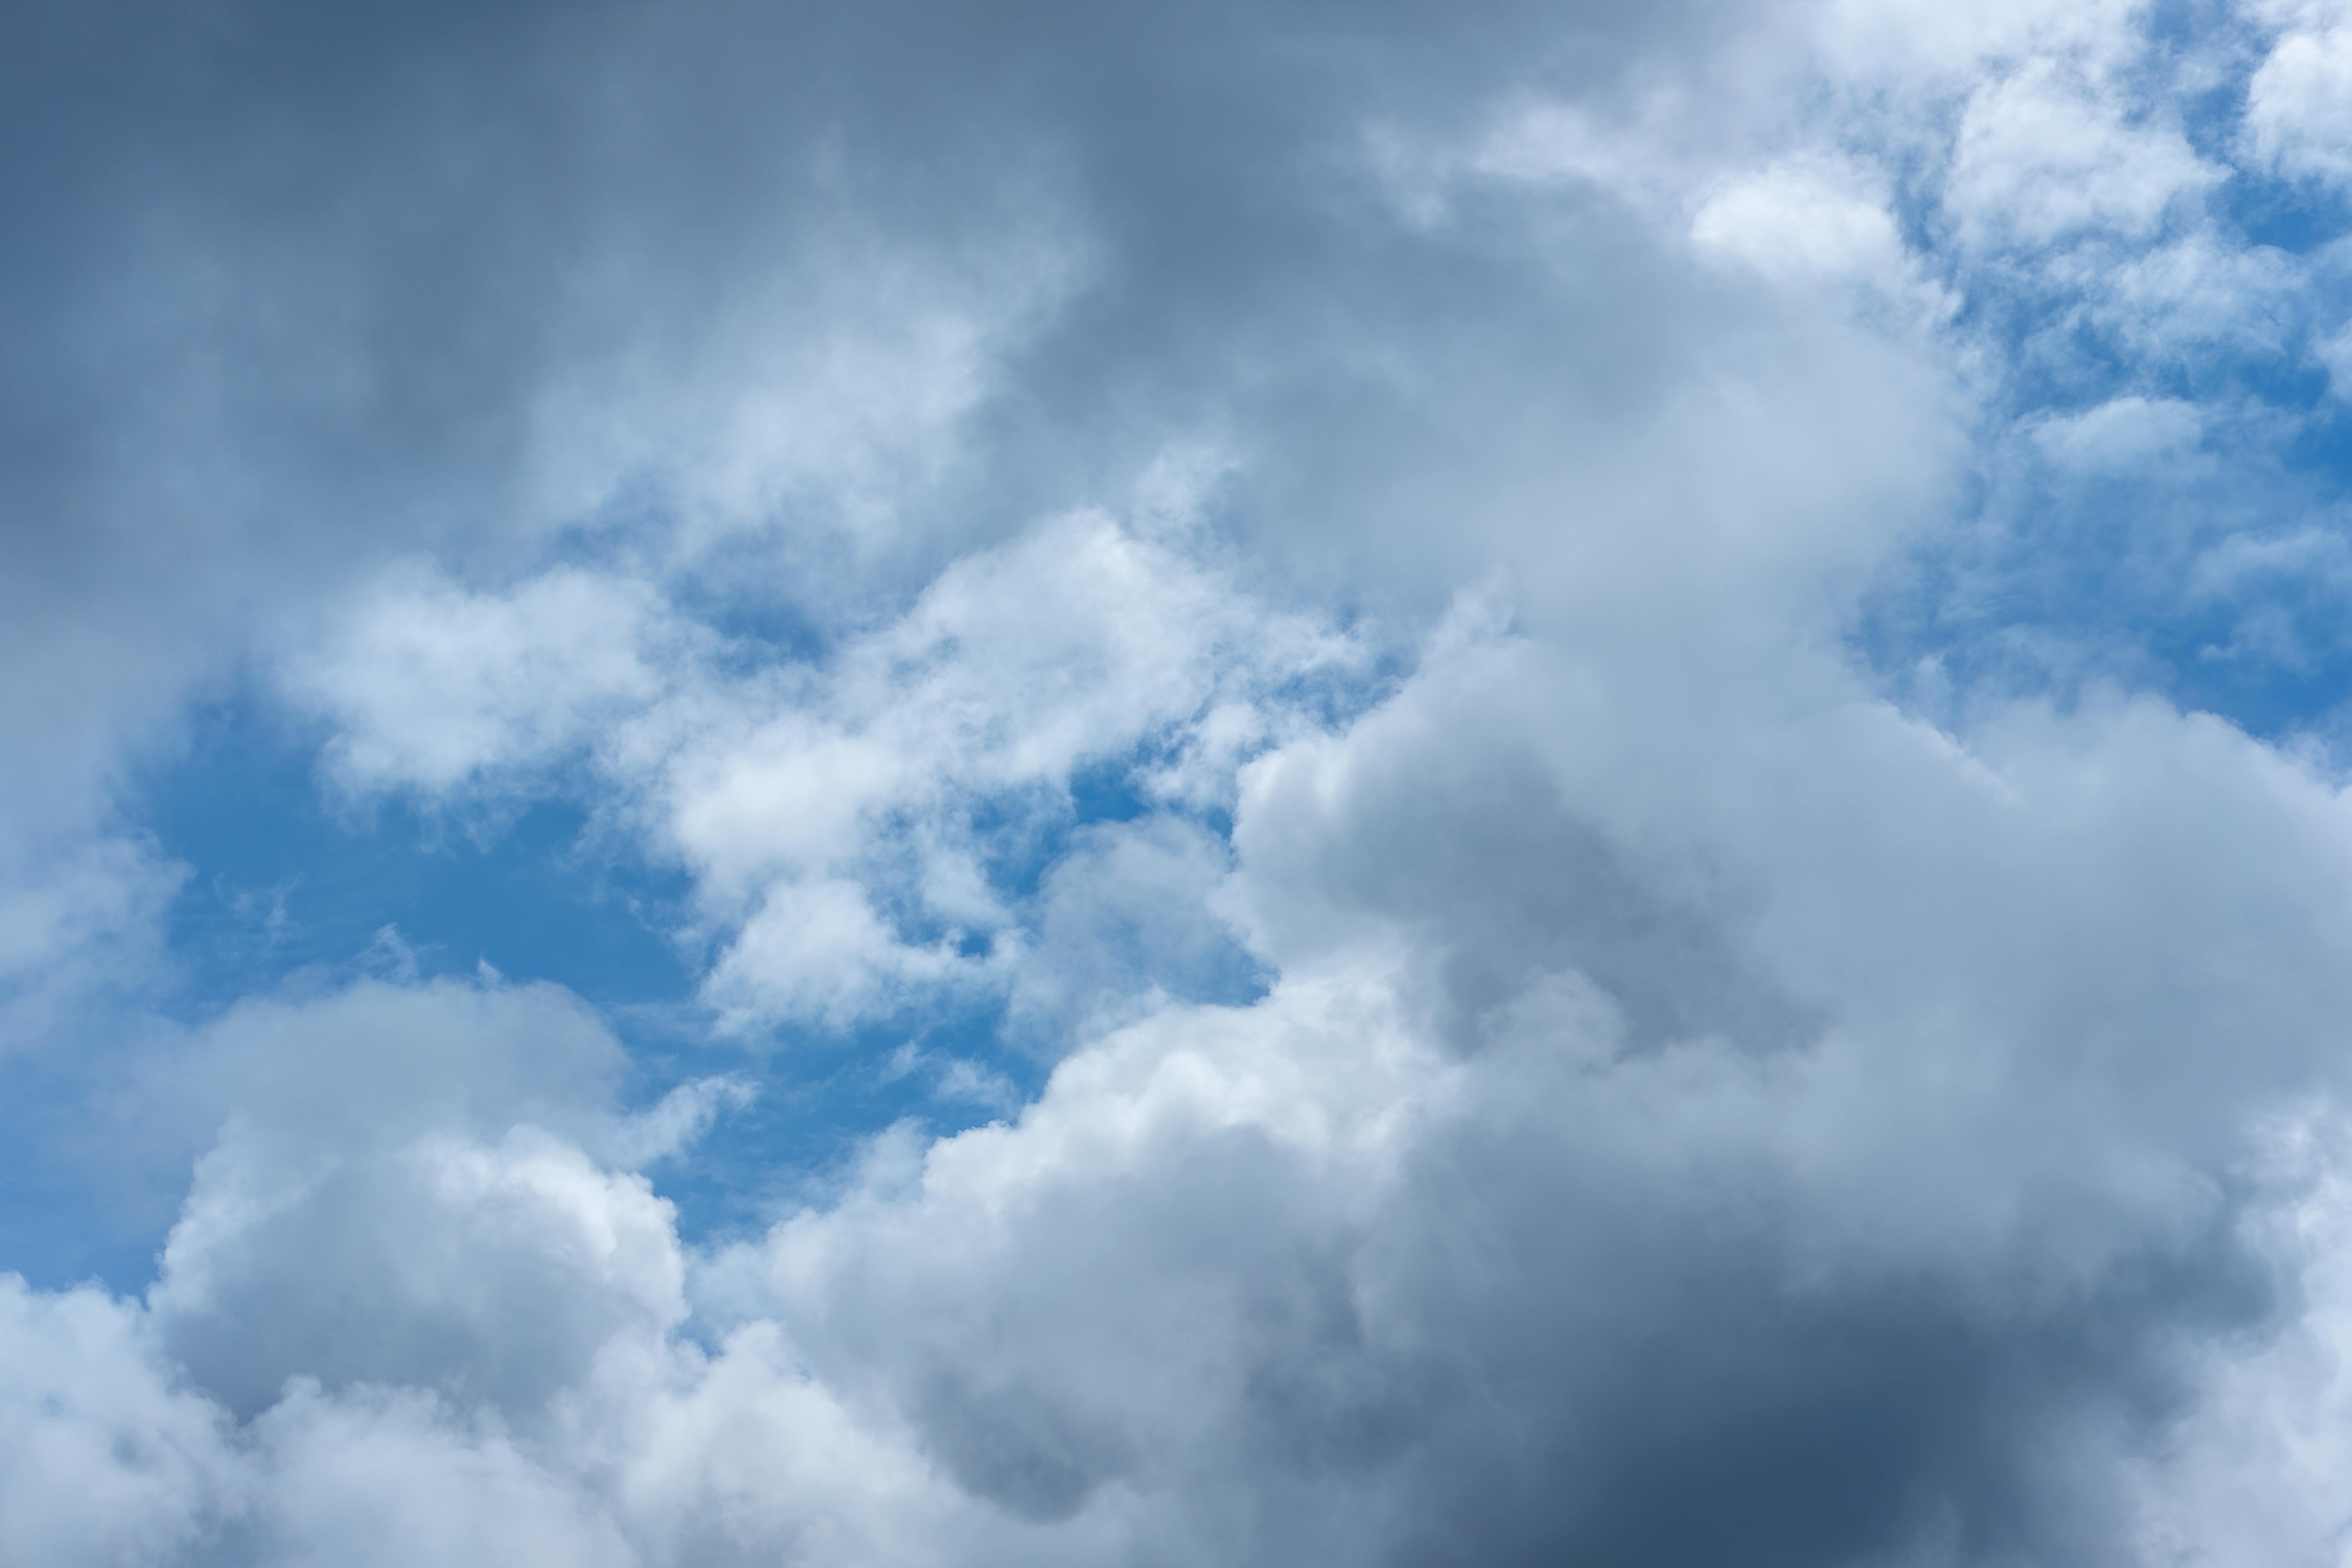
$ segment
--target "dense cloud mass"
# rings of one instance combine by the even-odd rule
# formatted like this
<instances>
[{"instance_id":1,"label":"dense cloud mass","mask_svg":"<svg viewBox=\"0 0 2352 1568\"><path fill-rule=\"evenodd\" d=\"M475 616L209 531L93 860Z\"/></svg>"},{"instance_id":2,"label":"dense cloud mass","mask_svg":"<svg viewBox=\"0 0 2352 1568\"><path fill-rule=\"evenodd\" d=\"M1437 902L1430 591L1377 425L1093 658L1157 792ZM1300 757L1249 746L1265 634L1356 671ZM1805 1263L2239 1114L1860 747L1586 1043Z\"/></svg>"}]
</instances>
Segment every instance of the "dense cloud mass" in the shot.
<instances>
[{"instance_id":1,"label":"dense cloud mass","mask_svg":"<svg viewBox=\"0 0 2352 1568\"><path fill-rule=\"evenodd\" d=\"M2331 0L1230 5L21 5L0 30L0 1563L58 1565L1671 1564L1677 1568L2278 1567L2352 1558L2352 11Z\"/></svg>"}]
</instances>

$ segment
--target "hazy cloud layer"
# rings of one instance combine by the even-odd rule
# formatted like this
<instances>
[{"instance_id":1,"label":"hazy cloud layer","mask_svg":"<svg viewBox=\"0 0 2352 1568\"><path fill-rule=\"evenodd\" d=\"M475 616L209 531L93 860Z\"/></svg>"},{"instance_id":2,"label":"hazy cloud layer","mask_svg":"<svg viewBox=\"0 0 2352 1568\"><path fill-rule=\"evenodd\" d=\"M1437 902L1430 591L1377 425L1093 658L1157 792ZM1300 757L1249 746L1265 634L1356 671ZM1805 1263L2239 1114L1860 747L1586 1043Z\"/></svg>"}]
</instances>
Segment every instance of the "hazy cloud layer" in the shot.
<instances>
[{"instance_id":1,"label":"hazy cloud layer","mask_svg":"<svg viewBox=\"0 0 2352 1568\"><path fill-rule=\"evenodd\" d=\"M0 1282L0 1560L50 1563L1040 1564L2321 1564L2342 1559L2352 1437L2352 817L2344 758L2352 15L2322 4L1645 5L763 6L37 7L5 24L0 521L0 1063L10 1096ZM226 705L305 770L307 808L383 855L450 856L535 841L683 967L677 994L630 1009L435 948L351 889L366 948L268 973L212 973L186 912L229 875L164 829L205 771L201 716ZM152 1268L72 1286L47 1267L50 1228L143 1237ZM555 883L517 878L486 894L491 925L551 921ZM293 883L255 891L274 932L314 916ZM257 797L213 844L293 832ZM757 1195L722 1226L688 1218L712 1189ZM823 1136L757 1120L788 1100Z\"/></svg>"}]
</instances>

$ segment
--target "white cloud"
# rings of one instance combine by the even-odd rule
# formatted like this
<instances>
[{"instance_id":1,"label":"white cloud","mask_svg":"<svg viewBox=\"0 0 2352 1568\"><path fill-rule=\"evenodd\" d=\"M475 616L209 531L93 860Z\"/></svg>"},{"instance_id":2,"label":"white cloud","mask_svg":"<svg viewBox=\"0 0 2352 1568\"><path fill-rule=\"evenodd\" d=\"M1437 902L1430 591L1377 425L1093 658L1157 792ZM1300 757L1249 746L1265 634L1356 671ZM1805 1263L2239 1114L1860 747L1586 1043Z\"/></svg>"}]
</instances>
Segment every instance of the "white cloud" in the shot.
<instances>
[{"instance_id":1,"label":"white cloud","mask_svg":"<svg viewBox=\"0 0 2352 1568\"><path fill-rule=\"evenodd\" d=\"M2049 418L2033 426L2032 438L2056 463L2088 473L2113 475L2137 472L2194 454L2204 430L2196 406L2178 399L2152 399L2132 395L2116 398L2076 416Z\"/></svg>"},{"instance_id":2,"label":"white cloud","mask_svg":"<svg viewBox=\"0 0 2352 1568\"><path fill-rule=\"evenodd\" d=\"M667 1207L638 1180L598 1171L578 1149L523 1123L489 1146L440 1133L296 1173L273 1163L247 1129L234 1122L202 1163L151 1300L167 1346L208 1388L247 1415L276 1404L289 1379L307 1375L341 1389L369 1383L432 1389L527 1418L583 1375L592 1358L614 1334L634 1327L656 1335L683 1318L682 1277Z\"/></svg>"},{"instance_id":3,"label":"white cloud","mask_svg":"<svg viewBox=\"0 0 2352 1568\"><path fill-rule=\"evenodd\" d=\"M2075 79L2055 63L2036 61L1972 94L1959 128L1946 198L1969 243L1986 246L2042 247L2095 233L2137 240L2154 234L2175 204L2207 190L2224 174L2198 157L2176 128L2131 124L2127 105L2094 84Z\"/></svg>"},{"instance_id":4,"label":"white cloud","mask_svg":"<svg viewBox=\"0 0 2352 1568\"><path fill-rule=\"evenodd\" d=\"M688 560L752 538L812 533L848 538L855 554L885 551L905 527L908 506L957 458L964 423L996 381L1001 359L1085 280L1085 256L1047 190L1020 188L1003 231L946 256L929 255L907 235L876 231L853 204L826 195L783 270L682 305L670 331L593 343L538 395L526 467L532 512L550 529L616 507L637 510L653 495L682 521L675 546ZM608 319L630 312L678 261L656 237L639 237L576 285L582 310ZM817 171L819 188L839 178Z\"/></svg>"},{"instance_id":5,"label":"white cloud","mask_svg":"<svg viewBox=\"0 0 2352 1568\"><path fill-rule=\"evenodd\" d=\"M1884 285L1901 281L1906 259L1902 240L1883 202L1853 191L1832 173L1779 165L1731 184L1707 198L1692 219L1692 239L1703 248L1718 249L1778 276L1852 277Z\"/></svg>"},{"instance_id":6,"label":"white cloud","mask_svg":"<svg viewBox=\"0 0 2352 1568\"><path fill-rule=\"evenodd\" d=\"M432 791L448 791L490 773L554 760L594 739L604 724L645 707L663 690L660 643L684 635L666 623L657 599L637 581L562 567L523 584L509 597L469 594L421 563L392 572L337 620L318 649L306 648L288 661L285 684L295 700L340 721L327 756L337 775L356 788L406 784Z\"/></svg>"},{"instance_id":7,"label":"white cloud","mask_svg":"<svg viewBox=\"0 0 2352 1568\"><path fill-rule=\"evenodd\" d=\"M271 1507L259 1523L268 1543L258 1561L394 1565L422 1561L516 1563L530 1568L626 1568L637 1560L614 1523L583 1507L578 1494L500 1433L471 1428L425 1394L367 1389L342 1400L324 1400L313 1387L298 1387L258 1424Z\"/></svg>"},{"instance_id":8,"label":"white cloud","mask_svg":"<svg viewBox=\"0 0 2352 1568\"><path fill-rule=\"evenodd\" d=\"M2352 1265L2352 1236L2346 1232L2346 1172L2339 1125L2306 1109L2280 1117L2248 1174L2264 1189L2265 1203L2247 1219L2250 1238L2294 1308L2294 1318L2277 1335L2254 1343L2201 1347L2189 1358L2198 1397L2161 1445L2127 1466L2147 1552L2165 1560L2227 1565L2325 1559L2339 1547L2351 1519L2337 1486L2352 1422L2352 1384L2347 1384L2347 1265Z\"/></svg>"},{"instance_id":9,"label":"white cloud","mask_svg":"<svg viewBox=\"0 0 2352 1568\"><path fill-rule=\"evenodd\" d=\"M2272 5L2252 6L2256 15L2280 27L2248 84L2242 130L2252 158L2288 174L2340 180L2352 174L2352 110L2347 108L2347 91L2352 89L2352 30L2334 7Z\"/></svg>"},{"instance_id":10,"label":"white cloud","mask_svg":"<svg viewBox=\"0 0 2352 1568\"><path fill-rule=\"evenodd\" d=\"M736 934L706 982L705 994L719 1011L722 1028L745 1031L772 1018L805 1019L838 1029L876 1013L889 1014L908 991L933 990L960 982L968 986L986 984L999 966L959 953L955 931L933 946L919 947L904 941L877 916L859 882L838 879L777 885Z\"/></svg>"},{"instance_id":11,"label":"white cloud","mask_svg":"<svg viewBox=\"0 0 2352 1568\"><path fill-rule=\"evenodd\" d=\"M1072 514L950 566L898 616L805 663L729 647L628 582L559 569L504 595L464 595L442 581L400 575L378 586L352 627L288 665L292 691L339 726L329 751L341 776L362 785L462 794L576 749L645 826L652 852L685 861L723 947L705 993L731 1030L788 1018L840 1029L938 987L1001 988L1019 931L983 864L992 850L971 817L983 805L1009 811L1015 835L1054 824L1074 775L1087 766L1143 767L1134 787L1194 808L1230 796L1232 768L1291 723L1289 685L1360 666L1360 650L1318 619L1253 603L1224 574L1095 514Z\"/></svg>"},{"instance_id":12,"label":"white cloud","mask_svg":"<svg viewBox=\"0 0 2352 1568\"><path fill-rule=\"evenodd\" d=\"M161 1371L136 1312L90 1289L52 1294L29 1291L19 1277L0 1279L0 1549L15 1561L67 1563L166 1561L200 1533L232 1477L220 1412L194 1393L173 1388Z\"/></svg>"},{"instance_id":13,"label":"white cloud","mask_svg":"<svg viewBox=\"0 0 2352 1568\"><path fill-rule=\"evenodd\" d=\"M689 1152L697 1141L730 1110L741 1110L757 1100L757 1087L740 1078L719 1075L689 1079L677 1086L648 1109L625 1120L606 1146L614 1162L624 1168L640 1169Z\"/></svg>"}]
</instances>

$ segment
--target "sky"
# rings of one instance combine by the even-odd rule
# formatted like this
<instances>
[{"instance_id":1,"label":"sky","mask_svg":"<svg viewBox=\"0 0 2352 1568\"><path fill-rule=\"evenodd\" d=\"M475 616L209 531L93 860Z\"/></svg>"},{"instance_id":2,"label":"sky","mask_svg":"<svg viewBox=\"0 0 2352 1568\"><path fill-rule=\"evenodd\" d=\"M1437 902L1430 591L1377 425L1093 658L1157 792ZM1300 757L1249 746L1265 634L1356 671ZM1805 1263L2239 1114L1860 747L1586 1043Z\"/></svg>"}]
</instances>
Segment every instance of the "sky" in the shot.
<instances>
[{"instance_id":1,"label":"sky","mask_svg":"<svg viewBox=\"0 0 2352 1568\"><path fill-rule=\"evenodd\" d=\"M1076 5L1066 0L320 5L26 0L0 21L0 1561L50 1565L1041 1568L1601 1563L1658 1568L2323 1568L2352 1560L2352 11L2330 0L1649 0Z\"/></svg>"}]
</instances>

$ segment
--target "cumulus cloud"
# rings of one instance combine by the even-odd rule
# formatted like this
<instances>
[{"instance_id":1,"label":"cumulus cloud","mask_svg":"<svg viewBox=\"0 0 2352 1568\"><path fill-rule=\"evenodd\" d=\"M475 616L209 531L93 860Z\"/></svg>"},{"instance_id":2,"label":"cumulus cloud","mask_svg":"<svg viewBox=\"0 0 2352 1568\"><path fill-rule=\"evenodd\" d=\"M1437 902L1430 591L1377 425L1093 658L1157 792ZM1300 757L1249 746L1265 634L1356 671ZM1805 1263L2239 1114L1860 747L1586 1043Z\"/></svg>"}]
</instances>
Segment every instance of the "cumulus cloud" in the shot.
<instances>
[{"instance_id":1,"label":"cumulus cloud","mask_svg":"<svg viewBox=\"0 0 2352 1568\"><path fill-rule=\"evenodd\" d=\"M7 1202L60 1226L128 1225L100 1181L166 1187L142 1267L62 1278L29 1240L0 1277L0 1557L58 1563L2329 1563L2342 1539L2352 810L2330 756L2351 671L2337 424L2332 10L2128 5L1423 6L764 8L426 7L336 20L287 5L12 20L10 115L48 115L0 197L38 242L8 260L0 566L0 736L39 765L0 774L0 1060L28 1152L0 1157ZM684 978L655 1005L605 1006L539 973L452 973L407 915L385 952L213 975L174 892L229 846L295 831L256 798L209 840L172 837L199 704L241 704L329 831L390 861L498 850L482 925L551 919L533 855L593 872L599 911L674 953Z\"/></svg>"},{"instance_id":2,"label":"cumulus cloud","mask_svg":"<svg viewBox=\"0 0 2352 1568\"><path fill-rule=\"evenodd\" d=\"M1131 774L1142 797L1179 812L1228 802L1237 762L1297 726L1368 655L1326 618L1257 603L1225 573L1100 515L1078 514L954 563L893 620L799 659L721 634L628 582L589 579L561 566L507 593L467 594L404 574L378 585L325 646L289 662L289 690L336 725L328 766L352 786L460 799L579 752L659 848L692 869L708 920L723 944L704 990L730 1029L794 1018L844 1027L928 990L1007 985L1020 928L1002 886L1071 813L1070 781L1091 767Z\"/></svg>"},{"instance_id":3,"label":"cumulus cloud","mask_svg":"<svg viewBox=\"0 0 2352 1568\"><path fill-rule=\"evenodd\" d=\"M2088 84L2067 80L2054 62L2034 61L2012 78L1985 87L1971 96L1958 135L1947 201L1967 237L1981 245L2041 247L2092 229L2138 238L2154 231L2173 202L2215 183L2221 172L2201 162L2176 130L2126 124L2121 108Z\"/></svg>"},{"instance_id":4,"label":"cumulus cloud","mask_svg":"<svg viewBox=\"0 0 2352 1568\"><path fill-rule=\"evenodd\" d=\"M340 720L329 766L356 787L391 779L444 792L482 776L561 757L617 715L643 706L661 687L646 644L661 631L643 585L562 568L529 583L509 598L471 595L414 567L376 585L368 599L350 609L331 645L299 660L288 674L292 696Z\"/></svg>"},{"instance_id":5,"label":"cumulus cloud","mask_svg":"<svg viewBox=\"0 0 2352 1568\"><path fill-rule=\"evenodd\" d=\"M2352 75L2352 45L2340 13L2326 5L2268 5L2251 7L2256 18L2273 29L2266 53L2248 83L2244 129L2253 156L2293 174L2339 180L2352 166L2347 160L2348 125L2342 108L2342 86Z\"/></svg>"}]
</instances>

